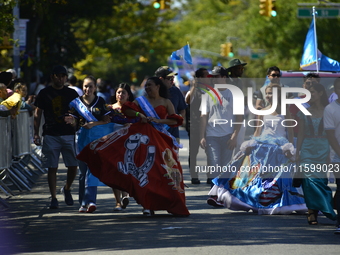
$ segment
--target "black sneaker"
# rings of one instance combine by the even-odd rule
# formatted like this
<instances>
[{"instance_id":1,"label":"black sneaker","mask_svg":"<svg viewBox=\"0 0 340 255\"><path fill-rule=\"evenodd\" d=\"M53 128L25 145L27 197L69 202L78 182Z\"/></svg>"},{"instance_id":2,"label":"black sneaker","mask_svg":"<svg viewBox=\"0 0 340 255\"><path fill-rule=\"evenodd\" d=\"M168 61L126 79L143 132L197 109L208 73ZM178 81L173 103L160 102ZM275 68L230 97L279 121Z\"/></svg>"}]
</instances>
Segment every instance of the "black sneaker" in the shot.
<instances>
[{"instance_id":1,"label":"black sneaker","mask_svg":"<svg viewBox=\"0 0 340 255\"><path fill-rule=\"evenodd\" d=\"M64 186L61 190L61 193L65 194L64 195L65 203L68 205L73 205L74 203L72 196L70 192L70 190L66 190Z\"/></svg>"},{"instance_id":2,"label":"black sneaker","mask_svg":"<svg viewBox=\"0 0 340 255\"><path fill-rule=\"evenodd\" d=\"M191 184L200 184L200 180L197 178L192 178L191 180Z\"/></svg>"},{"instance_id":3,"label":"black sneaker","mask_svg":"<svg viewBox=\"0 0 340 255\"><path fill-rule=\"evenodd\" d=\"M154 215L154 211L152 210L147 209L143 209L143 211L142 209L143 215L148 216L153 216Z\"/></svg>"},{"instance_id":4,"label":"black sneaker","mask_svg":"<svg viewBox=\"0 0 340 255\"><path fill-rule=\"evenodd\" d=\"M129 198L126 196L122 198L121 201L121 208L124 209L126 208L129 203Z\"/></svg>"},{"instance_id":5,"label":"black sneaker","mask_svg":"<svg viewBox=\"0 0 340 255\"><path fill-rule=\"evenodd\" d=\"M58 209L58 200L56 198L52 198L50 206L50 209Z\"/></svg>"}]
</instances>

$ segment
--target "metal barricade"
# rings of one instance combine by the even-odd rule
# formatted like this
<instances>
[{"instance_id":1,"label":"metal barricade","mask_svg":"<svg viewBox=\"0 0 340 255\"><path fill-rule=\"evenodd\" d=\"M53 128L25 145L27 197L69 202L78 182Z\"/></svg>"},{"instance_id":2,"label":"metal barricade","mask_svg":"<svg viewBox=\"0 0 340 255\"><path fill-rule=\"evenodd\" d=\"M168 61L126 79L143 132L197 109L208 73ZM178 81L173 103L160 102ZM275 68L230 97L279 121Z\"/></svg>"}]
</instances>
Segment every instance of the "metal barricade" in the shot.
<instances>
[{"instance_id":1,"label":"metal barricade","mask_svg":"<svg viewBox=\"0 0 340 255\"><path fill-rule=\"evenodd\" d=\"M0 190L4 192L7 195L14 195L12 190L13 188L20 191L26 190L30 190L35 181L34 174L44 173L44 171L41 167L40 157L37 153L37 147L31 144L33 127L33 118L29 116L29 112L26 110L21 110L15 119L7 118L0 118L0 125L3 133L0 137L0 146L1 150L0 159ZM40 173L34 170L34 168L40 170ZM36 148L31 149L32 146ZM30 164L33 168L29 166Z\"/></svg>"},{"instance_id":2,"label":"metal barricade","mask_svg":"<svg viewBox=\"0 0 340 255\"><path fill-rule=\"evenodd\" d=\"M10 117L0 117L0 125L2 133L0 136L0 168L0 190L2 190L6 195L13 194L11 190L4 181L6 180L3 180L7 177L6 172L9 167L10 167L12 160L12 153L11 132L11 122Z\"/></svg>"},{"instance_id":3,"label":"metal barricade","mask_svg":"<svg viewBox=\"0 0 340 255\"><path fill-rule=\"evenodd\" d=\"M19 115L12 121L13 125L13 130L12 151L12 155L15 157L20 157L31 153L31 147L30 136L31 138L30 129L31 119L30 119L28 110L21 110Z\"/></svg>"},{"instance_id":4,"label":"metal barricade","mask_svg":"<svg viewBox=\"0 0 340 255\"><path fill-rule=\"evenodd\" d=\"M11 164L12 158L12 153L11 132L11 124L10 117L0 117L0 125L1 129L0 142L0 169L4 169L8 168Z\"/></svg>"}]
</instances>

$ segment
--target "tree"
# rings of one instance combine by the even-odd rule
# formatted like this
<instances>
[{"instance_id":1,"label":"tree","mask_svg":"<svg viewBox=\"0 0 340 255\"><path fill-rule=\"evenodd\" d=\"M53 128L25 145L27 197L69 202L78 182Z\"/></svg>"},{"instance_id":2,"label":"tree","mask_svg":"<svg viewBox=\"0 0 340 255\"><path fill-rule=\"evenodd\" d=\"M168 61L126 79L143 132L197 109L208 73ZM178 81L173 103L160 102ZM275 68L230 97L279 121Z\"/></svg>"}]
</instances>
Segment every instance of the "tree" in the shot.
<instances>
[{"instance_id":1,"label":"tree","mask_svg":"<svg viewBox=\"0 0 340 255\"><path fill-rule=\"evenodd\" d=\"M172 45L176 41L171 37L171 32L168 28L170 20L174 18L176 11L170 10L160 12L155 10L149 5L145 5L136 0L101 0L99 5L96 1L88 0L57 0L49 1L21 0L20 5L20 18L29 19L27 31L27 41L26 50L23 54L22 64L21 68L27 83L31 82L37 68L48 75L53 65L62 64L75 69L76 74L92 74L96 76L103 76L109 78L114 78L118 81L128 81L131 70L138 71L140 79L146 74L153 73L158 65L165 65L167 56L173 51ZM37 58L37 38L41 39L40 59ZM138 62L141 56L149 62Z\"/></svg>"},{"instance_id":2,"label":"tree","mask_svg":"<svg viewBox=\"0 0 340 255\"><path fill-rule=\"evenodd\" d=\"M248 63L246 73L248 77L265 77L266 69L270 66L276 65L285 70L298 70L304 43L311 19L303 19L297 18L297 3L310 1L295 0L291 1L276 1L277 17L264 17L259 14L259 1L243 0L219 1L208 0L204 1L196 0L188 0L186 5L183 6L185 15L181 20L177 22L174 29L178 38L184 38L190 42L192 48L196 48L219 53L220 48L220 44L225 43L227 37L234 38L233 43L235 58L239 58ZM338 20L330 19L317 19L318 48L326 55L334 59L340 60L340 49L334 45L339 41L340 35L333 33L339 29L339 24ZM246 57L238 56L238 49L249 47L254 50L261 49L265 50L267 54L264 58L256 59L251 59ZM215 63L220 62L226 66L229 60L225 58L212 57ZM332 2L340 2L339 0Z\"/></svg>"}]
</instances>

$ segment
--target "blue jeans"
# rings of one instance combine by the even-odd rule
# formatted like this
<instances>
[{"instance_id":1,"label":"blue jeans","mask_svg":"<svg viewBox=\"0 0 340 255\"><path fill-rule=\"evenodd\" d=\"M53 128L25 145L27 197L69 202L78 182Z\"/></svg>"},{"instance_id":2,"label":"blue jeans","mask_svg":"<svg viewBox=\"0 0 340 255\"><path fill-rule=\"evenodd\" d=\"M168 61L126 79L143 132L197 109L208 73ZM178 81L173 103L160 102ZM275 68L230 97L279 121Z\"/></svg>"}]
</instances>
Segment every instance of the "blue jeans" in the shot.
<instances>
[{"instance_id":1,"label":"blue jeans","mask_svg":"<svg viewBox=\"0 0 340 255\"><path fill-rule=\"evenodd\" d=\"M79 202L81 206L85 206L89 204L89 203L93 203L96 204L97 188L97 186L90 186L90 187L86 185L87 174L89 173L87 164L84 162L79 160Z\"/></svg>"},{"instance_id":2,"label":"blue jeans","mask_svg":"<svg viewBox=\"0 0 340 255\"><path fill-rule=\"evenodd\" d=\"M227 143L230 139L231 138L231 134L228 135L220 137L206 137L206 147L205 151L207 156L207 162L208 166L221 167L226 166L230 161L232 156L233 150L231 150L227 149ZM221 172L216 171L214 172L209 173L208 178L213 178L217 177L220 173Z\"/></svg>"}]
</instances>

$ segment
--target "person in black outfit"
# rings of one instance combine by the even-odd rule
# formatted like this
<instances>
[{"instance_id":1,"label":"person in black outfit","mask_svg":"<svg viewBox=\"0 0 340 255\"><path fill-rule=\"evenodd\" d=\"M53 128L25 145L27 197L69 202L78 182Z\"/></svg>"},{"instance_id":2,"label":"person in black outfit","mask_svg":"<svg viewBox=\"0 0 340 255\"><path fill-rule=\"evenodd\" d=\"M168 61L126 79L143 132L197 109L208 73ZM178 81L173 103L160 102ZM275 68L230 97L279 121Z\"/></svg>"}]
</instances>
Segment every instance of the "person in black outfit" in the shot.
<instances>
[{"instance_id":1,"label":"person in black outfit","mask_svg":"<svg viewBox=\"0 0 340 255\"><path fill-rule=\"evenodd\" d=\"M69 115L69 103L79 96L76 91L65 86L64 85L67 80L67 70L62 66L59 65L54 67L51 75L52 85L45 88L40 91L36 98L35 104L36 108L34 116L34 143L38 146L42 144L42 166L48 169L48 182L51 195L51 202L50 209L58 209L58 201L56 197L56 193L57 180L56 176L58 167L60 153L62 152L63 160L68 170L66 184L62 189L65 199L66 205L73 205L73 199L70 192L71 186L76 176L78 163L77 163L75 147L75 132L77 124L73 117ZM43 126L43 140L41 143L39 131L42 113L44 116L45 122Z\"/></svg>"}]
</instances>

